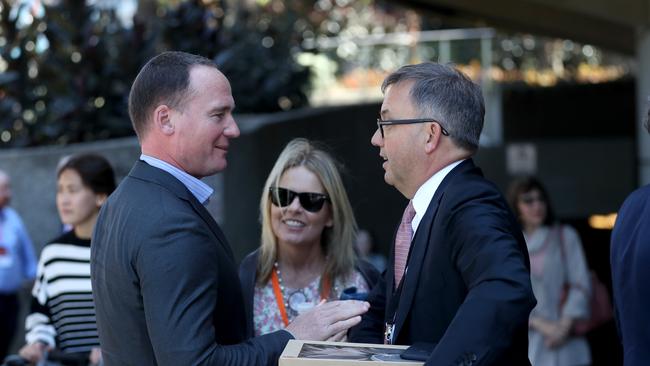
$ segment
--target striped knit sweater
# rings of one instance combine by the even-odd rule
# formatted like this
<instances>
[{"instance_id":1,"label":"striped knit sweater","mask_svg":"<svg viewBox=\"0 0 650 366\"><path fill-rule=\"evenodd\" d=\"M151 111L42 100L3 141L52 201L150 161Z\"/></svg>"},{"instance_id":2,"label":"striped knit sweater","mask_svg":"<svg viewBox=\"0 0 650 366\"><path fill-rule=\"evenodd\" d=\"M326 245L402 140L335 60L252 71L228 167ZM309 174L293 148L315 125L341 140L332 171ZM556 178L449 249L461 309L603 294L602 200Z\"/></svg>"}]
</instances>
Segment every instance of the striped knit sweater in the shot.
<instances>
[{"instance_id":1,"label":"striped knit sweater","mask_svg":"<svg viewBox=\"0 0 650 366\"><path fill-rule=\"evenodd\" d=\"M44 247L39 260L36 279L32 292L32 301L31 312L26 319L26 342L30 344L40 341L66 352L86 352L99 345L95 314L95 308L92 296L90 274L90 240L79 239L72 231L62 235Z\"/></svg>"}]
</instances>

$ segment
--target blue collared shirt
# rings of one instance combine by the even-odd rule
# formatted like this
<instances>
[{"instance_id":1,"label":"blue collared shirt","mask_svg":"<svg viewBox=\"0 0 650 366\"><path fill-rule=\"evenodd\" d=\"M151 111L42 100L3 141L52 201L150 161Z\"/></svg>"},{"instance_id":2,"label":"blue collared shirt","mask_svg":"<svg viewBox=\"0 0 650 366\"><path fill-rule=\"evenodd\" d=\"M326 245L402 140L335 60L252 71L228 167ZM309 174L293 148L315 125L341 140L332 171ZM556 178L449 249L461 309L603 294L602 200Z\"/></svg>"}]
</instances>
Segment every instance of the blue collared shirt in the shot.
<instances>
[{"instance_id":1,"label":"blue collared shirt","mask_svg":"<svg viewBox=\"0 0 650 366\"><path fill-rule=\"evenodd\" d=\"M11 294L15 293L20 289L24 282L35 278L37 262L34 252L33 245L18 214L11 207L5 207L0 210L0 294Z\"/></svg>"},{"instance_id":2,"label":"blue collared shirt","mask_svg":"<svg viewBox=\"0 0 650 366\"><path fill-rule=\"evenodd\" d=\"M210 196L213 194L214 190L209 186L197 178L170 164L161 160L141 153L140 159L146 162L147 164L165 171L169 173L179 180L192 194L202 205L207 205Z\"/></svg>"}]
</instances>

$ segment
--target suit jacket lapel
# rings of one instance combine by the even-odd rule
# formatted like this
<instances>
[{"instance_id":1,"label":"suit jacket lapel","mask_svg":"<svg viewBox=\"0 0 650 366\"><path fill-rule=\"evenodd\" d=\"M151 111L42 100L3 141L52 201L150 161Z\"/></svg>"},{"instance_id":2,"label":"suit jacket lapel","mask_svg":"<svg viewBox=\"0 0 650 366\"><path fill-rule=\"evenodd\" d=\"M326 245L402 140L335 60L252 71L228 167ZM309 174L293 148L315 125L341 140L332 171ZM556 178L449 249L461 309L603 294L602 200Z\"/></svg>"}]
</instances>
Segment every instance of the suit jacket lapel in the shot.
<instances>
[{"instance_id":1,"label":"suit jacket lapel","mask_svg":"<svg viewBox=\"0 0 650 366\"><path fill-rule=\"evenodd\" d=\"M442 190L438 189L418 227L418 229L412 241L407 264L407 272L402 279L400 295L399 301L395 317L395 334L394 339L396 339L410 309L415 293L424 257L428 248L428 242L432 225L431 224L435 219L439 205L440 200L443 195Z\"/></svg>"},{"instance_id":2,"label":"suit jacket lapel","mask_svg":"<svg viewBox=\"0 0 650 366\"><path fill-rule=\"evenodd\" d=\"M395 258L395 245L394 245L397 232L399 228L399 224L395 230L393 237L393 244L391 248L390 254L386 271L386 283L387 289L386 293L390 295L394 295L394 280L395 274L394 270ZM391 316L394 314L386 314ZM386 310L388 311L388 307Z\"/></svg>"},{"instance_id":3,"label":"suit jacket lapel","mask_svg":"<svg viewBox=\"0 0 650 366\"><path fill-rule=\"evenodd\" d=\"M395 316L395 334L393 339L396 340L410 310L417 288L419 276L422 270L423 261L430 244L429 241L434 221L437 215L440 202L444 196L445 188L454 177L474 167L472 159L467 159L447 174L436 191L419 225L412 242L407 263L407 271L402 280L400 296L398 305ZM393 284L393 275L389 279L391 292Z\"/></svg>"},{"instance_id":4,"label":"suit jacket lapel","mask_svg":"<svg viewBox=\"0 0 650 366\"><path fill-rule=\"evenodd\" d=\"M224 248L230 257L234 260L234 256L232 252L232 248L227 243L225 236L218 225L214 219L207 210L195 197L191 195L189 201L195 210L208 225L217 238Z\"/></svg>"},{"instance_id":5,"label":"suit jacket lapel","mask_svg":"<svg viewBox=\"0 0 650 366\"><path fill-rule=\"evenodd\" d=\"M188 190L183 183L167 172L161 169L153 167L142 161L137 161L129 175L139 179L145 180L166 187L179 198L188 202L201 218L205 222L216 237L228 255L234 260L234 256L231 249L226 240L225 236L213 218L207 210Z\"/></svg>"}]
</instances>

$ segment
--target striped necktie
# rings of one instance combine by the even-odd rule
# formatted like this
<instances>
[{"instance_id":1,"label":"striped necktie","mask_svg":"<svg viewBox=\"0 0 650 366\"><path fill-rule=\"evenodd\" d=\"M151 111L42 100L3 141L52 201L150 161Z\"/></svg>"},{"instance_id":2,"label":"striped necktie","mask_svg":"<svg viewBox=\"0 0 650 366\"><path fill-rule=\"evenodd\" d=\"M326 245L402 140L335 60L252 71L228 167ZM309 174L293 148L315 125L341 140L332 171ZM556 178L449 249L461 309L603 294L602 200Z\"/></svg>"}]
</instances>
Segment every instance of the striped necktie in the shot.
<instances>
[{"instance_id":1,"label":"striped necktie","mask_svg":"<svg viewBox=\"0 0 650 366\"><path fill-rule=\"evenodd\" d=\"M410 247L413 234L413 230L411 224L415 214L415 210L411 201L410 200L404 212L395 240L395 250L394 273L395 274L394 283L395 288L398 287L403 276L406 266Z\"/></svg>"}]
</instances>

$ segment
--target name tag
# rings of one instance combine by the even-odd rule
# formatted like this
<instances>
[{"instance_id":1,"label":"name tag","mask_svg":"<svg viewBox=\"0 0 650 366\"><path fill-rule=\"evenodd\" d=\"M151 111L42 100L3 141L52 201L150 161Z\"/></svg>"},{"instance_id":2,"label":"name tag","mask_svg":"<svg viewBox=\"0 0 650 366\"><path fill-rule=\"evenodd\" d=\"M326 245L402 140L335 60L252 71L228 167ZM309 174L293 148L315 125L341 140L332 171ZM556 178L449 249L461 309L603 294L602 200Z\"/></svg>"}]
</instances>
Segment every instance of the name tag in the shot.
<instances>
[{"instance_id":1,"label":"name tag","mask_svg":"<svg viewBox=\"0 0 650 366\"><path fill-rule=\"evenodd\" d=\"M5 246L1 244L0 245L0 268L7 268L11 266L13 262L12 257L9 252L9 249Z\"/></svg>"},{"instance_id":2,"label":"name tag","mask_svg":"<svg viewBox=\"0 0 650 366\"><path fill-rule=\"evenodd\" d=\"M389 323L385 323L384 342L384 344L389 345L391 345L393 341L393 336L395 325Z\"/></svg>"}]
</instances>

